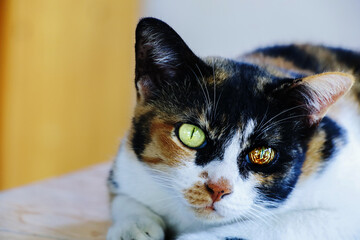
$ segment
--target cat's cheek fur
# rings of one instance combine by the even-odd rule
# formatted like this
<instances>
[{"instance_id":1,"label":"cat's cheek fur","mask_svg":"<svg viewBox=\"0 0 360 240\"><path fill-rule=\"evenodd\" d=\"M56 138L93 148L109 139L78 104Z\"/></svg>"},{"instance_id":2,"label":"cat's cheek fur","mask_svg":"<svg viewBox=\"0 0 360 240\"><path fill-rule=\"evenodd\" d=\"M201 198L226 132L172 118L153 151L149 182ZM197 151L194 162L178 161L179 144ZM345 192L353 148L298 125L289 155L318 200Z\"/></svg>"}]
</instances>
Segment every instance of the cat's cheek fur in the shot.
<instances>
[{"instance_id":1,"label":"cat's cheek fur","mask_svg":"<svg viewBox=\"0 0 360 240\"><path fill-rule=\"evenodd\" d=\"M202 227L189 210L183 203L183 198L176 189L176 184L172 183L167 183L169 180L169 173L172 177L175 172L166 172L162 171L163 175L159 174L159 170L151 168L148 164L140 161L130 146L128 139L124 137L119 152L114 162L108 183L110 187L111 192L116 195L122 194L128 196L129 202L133 201L142 205L142 207L162 218L166 222L168 227L176 230L180 232L189 231L192 229L202 229ZM113 221L113 226L124 224L127 221L121 222L124 217L124 211L118 211L112 207ZM136 216L137 209L130 209L127 204L121 207L126 208L129 213L134 210ZM170 168L166 167L167 171Z\"/></svg>"}]
</instances>

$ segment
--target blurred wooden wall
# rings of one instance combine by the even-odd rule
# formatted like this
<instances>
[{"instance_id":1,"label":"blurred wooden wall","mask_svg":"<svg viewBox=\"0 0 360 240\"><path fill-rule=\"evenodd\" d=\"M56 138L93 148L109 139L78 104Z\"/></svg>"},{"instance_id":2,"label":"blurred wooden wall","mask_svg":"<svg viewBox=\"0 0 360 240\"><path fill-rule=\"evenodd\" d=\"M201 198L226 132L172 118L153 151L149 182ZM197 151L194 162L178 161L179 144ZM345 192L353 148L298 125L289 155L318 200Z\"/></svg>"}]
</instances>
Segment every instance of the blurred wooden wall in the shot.
<instances>
[{"instance_id":1,"label":"blurred wooden wall","mask_svg":"<svg viewBox=\"0 0 360 240\"><path fill-rule=\"evenodd\" d=\"M134 31L137 20L137 1L97 0L0 0L0 19L0 129L0 189L5 189L69 172L93 164L110 160L115 154L121 138L130 122L134 96L133 89L133 67Z\"/></svg>"}]
</instances>

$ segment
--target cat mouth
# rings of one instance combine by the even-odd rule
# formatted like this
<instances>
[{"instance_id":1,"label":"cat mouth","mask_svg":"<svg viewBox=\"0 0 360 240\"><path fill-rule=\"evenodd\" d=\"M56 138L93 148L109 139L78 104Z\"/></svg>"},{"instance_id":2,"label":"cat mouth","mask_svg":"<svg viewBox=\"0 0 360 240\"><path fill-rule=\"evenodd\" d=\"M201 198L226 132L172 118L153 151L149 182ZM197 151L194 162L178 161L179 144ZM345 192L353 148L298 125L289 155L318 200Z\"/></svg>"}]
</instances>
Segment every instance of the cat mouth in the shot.
<instances>
[{"instance_id":1,"label":"cat mouth","mask_svg":"<svg viewBox=\"0 0 360 240\"><path fill-rule=\"evenodd\" d=\"M193 211L195 212L196 216L202 219L210 220L221 219L225 217L221 215L216 210L216 209L213 204L202 207L192 207Z\"/></svg>"},{"instance_id":2,"label":"cat mouth","mask_svg":"<svg viewBox=\"0 0 360 240\"><path fill-rule=\"evenodd\" d=\"M213 202L212 204L211 204L204 206L195 206L191 207L196 210L194 211L199 211L199 210L211 212L216 212L216 210Z\"/></svg>"},{"instance_id":3,"label":"cat mouth","mask_svg":"<svg viewBox=\"0 0 360 240\"><path fill-rule=\"evenodd\" d=\"M213 203L211 206L207 206L204 208L212 211L216 211L214 205L213 207Z\"/></svg>"}]
</instances>

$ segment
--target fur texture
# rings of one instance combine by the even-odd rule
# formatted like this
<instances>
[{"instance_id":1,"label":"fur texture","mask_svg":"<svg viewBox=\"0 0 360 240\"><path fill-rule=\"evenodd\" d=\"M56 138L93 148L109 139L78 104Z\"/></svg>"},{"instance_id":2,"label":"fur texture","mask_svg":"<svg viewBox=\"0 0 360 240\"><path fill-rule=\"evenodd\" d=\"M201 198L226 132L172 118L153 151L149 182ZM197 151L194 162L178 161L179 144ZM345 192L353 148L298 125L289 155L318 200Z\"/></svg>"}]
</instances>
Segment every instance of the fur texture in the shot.
<instances>
[{"instance_id":1,"label":"fur texture","mask_svg":"<svg viewBox=\"0 0 360 240\"><path fill-rule=\"evenodd\" d=\"M192 52L174 30L158 19L146 18L139 22L136 32L136 78L137 102L131 129L123 141L109 177L109 187L113 195L112 208L113 224L108 233L107 240L144 239L218 240L243 239L253 240L262 239L286 240L296 239L360 239L360 175L356 173L360 168L360 86L360 54L346 50L310 45L291 45L260 49L234 60L215 57L201 59ZM179 139L179 128L184 123L193 124L204 131L206 139L203 145L197 148L188 147ZM272 162L263 165L252 163L248 154L257 147L271 147L276 153Z\"/></svg>"}]
</instances>

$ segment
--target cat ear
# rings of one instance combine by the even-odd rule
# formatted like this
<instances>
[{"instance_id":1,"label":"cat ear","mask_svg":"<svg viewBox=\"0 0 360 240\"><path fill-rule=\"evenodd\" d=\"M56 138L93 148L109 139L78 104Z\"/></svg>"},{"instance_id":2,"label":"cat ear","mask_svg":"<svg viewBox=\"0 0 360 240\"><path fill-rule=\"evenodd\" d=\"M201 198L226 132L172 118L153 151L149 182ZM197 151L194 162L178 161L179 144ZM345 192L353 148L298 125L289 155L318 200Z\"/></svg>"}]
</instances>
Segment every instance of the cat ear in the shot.
<instances>
[{"instance_id":1,"label":"cat ear","mask_svg":"<svg viewBox=\"0 0 360 240\"><path fill-rule=\"evenodd\" d=\"M296 101L296 104L304 105L306 112L308 116L308 122L311 126L320 122L320 121L325 115L328 109L341 97L349 91L354 82L354 78L352 75L339 72L327 72L329 73L324 73L306 77L295 82L290 88L287 96Z\"/></svg>"},{"instance_id":2,"label":"cat ear","mask_svg":"<svg viewBox=\"0 0 360 240\"><path fill-rule=\"evenodd\" d=\"M186 71L185 67L195 61L200 61L192 52L178 34L169 26L165 23L155 18L143 18L138 24L136 30L136 42L135 46L136 58L136 65L135 80L138 96L142 96L146 99L148 97L154 96L156 91L160 89L163 84L170 84L177 79L181 78L181 75Z\"/></svg>"}]
</instances>

